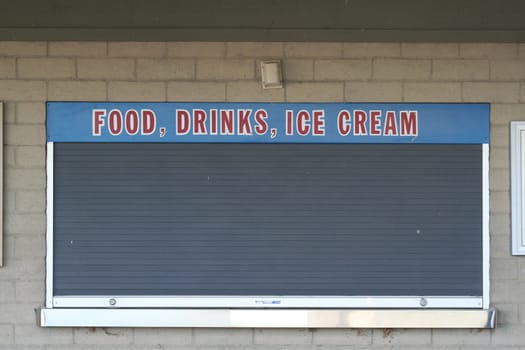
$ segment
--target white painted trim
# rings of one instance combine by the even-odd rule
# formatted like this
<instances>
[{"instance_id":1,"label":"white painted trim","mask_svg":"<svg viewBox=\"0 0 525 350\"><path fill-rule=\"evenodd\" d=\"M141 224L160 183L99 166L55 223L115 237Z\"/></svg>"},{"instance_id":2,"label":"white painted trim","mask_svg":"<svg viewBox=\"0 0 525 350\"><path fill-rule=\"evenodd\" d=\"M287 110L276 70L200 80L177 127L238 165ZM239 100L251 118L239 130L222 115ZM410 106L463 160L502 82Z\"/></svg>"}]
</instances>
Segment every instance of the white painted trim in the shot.
<instances>
[{"instance_id":1,"label":"white painted trim","mask_svg":"<svg viewBox=\"0 0 525 350\"><path fill-rule=\"evenodd\" d=\"M47 180L46 199L47 197L46 210L46 219L47 223L46 232L46 290L45 303L47 308L53 307L53 241L53 222L54 216L53 208L54 170L53 172L54 165L54 142L47 142L47 160L46 164Z\"/></svg>"},{"instance_id":2,"label":"white painted trim","mask_svg":"<svg viewBox=\"0 0 525 350\"><path fill-rule=\"evenodd\" d=\"M489 175L490 171L489 162L489 154L490 149L488 144L483 144L482 149L482 201L482 260L483 301L483 308L488 309L490 305L490 187L490 182Z\"/></svg>"},{"instance_id":3,"label":"white painted trim","mask_svg":"<svg viewBox=\"0 0 525 350\"><path fill-rule=\"evenodd\" d=\"M376 296L344 297L298 296L297 297L281 296L211 296L207 297L199 296L183 296L179 297L167 296L80 296L71 297L62 296L53 298L53 307L58 308L154 308L279 308L384 308L401 309L456 308L483 308L483 297L458 297L418 296L396 297L390 296L380 297Z\"/></svg>"},{"instance_id":4,"label":"white painted trim","mask_svg":"<svg viewBox=\"0 0 525 350\"><path fill-rule=\"evenodd\" d=\"M512 255L525 255L525 231L523 210L525 209L523 196L525 195L524 187L525 183L524 172L525 160L524 162L525 150L525 144L524 140L525 134L525 122L511 122L510 143L511 167L511 207L512 225L511 229L512 233Z\"/></svg>"},{"instance_id":5,"label":"white painted trim","mask_svg":"<svg viewBox=\"0 0 525 350\"><path fill-rule=\"evenodd\" d=\"M483 310L383 310L358 309L356 310L342 309L320 310L316 309L299 309L289 310L283 309L259 309L255 310L245 309L231 310L227 309L72 309L41 309L39 315L39 323L41 327L207 327L234 328L416 328L494 328L496 324L496 313L495 309Z\"/></svg>"}]
</instances>

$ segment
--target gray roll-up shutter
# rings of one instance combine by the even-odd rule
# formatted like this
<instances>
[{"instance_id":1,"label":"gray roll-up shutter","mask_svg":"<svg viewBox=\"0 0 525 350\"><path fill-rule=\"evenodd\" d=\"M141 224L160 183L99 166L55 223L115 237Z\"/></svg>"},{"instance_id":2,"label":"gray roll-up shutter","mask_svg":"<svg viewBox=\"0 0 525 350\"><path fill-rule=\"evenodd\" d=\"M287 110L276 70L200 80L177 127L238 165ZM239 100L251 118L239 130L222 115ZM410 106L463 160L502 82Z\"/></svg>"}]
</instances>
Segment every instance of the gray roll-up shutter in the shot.
<instances>
[{"instance_id":1,"label":"gray roll-up shutter","mask_svg":"<svg viewBox=\"0 0 525 350\"><path fill-rule=\"evenodd\" d=\"M482 145L366 144L192 144L54 143L54 295L238 295L393 296L416 295L451 296L482 296Z\"/></svg>"}]
</instances>

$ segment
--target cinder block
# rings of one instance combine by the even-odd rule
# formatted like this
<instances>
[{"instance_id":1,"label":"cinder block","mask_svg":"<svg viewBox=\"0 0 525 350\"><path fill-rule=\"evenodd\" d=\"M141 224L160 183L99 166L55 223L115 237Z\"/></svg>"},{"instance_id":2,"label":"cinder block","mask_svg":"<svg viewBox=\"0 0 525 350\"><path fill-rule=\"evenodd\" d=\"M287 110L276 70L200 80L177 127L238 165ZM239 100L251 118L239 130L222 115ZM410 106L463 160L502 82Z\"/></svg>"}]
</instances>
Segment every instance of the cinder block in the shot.
<instances>
[{"instance_id":1,"label":"cinder block","mask_svg":"<svg viewBox=\"0 0 525 350\"><path fill-rule=\"evenodd\" d=\"M490 196L490 202L491 214L494 213L509 213L510 211L510 196L508 191L491 191Z\"/></svg>"},{"instance_id":2,"label":"cinder block","mask_svg":"<svg viewBox=\"0 0 525 350\"><path fill-rule=\"evenodd\" d=\"M490 157L489 161L491 169L508 169L511 167L509 166L510 160L509 150L508 148L500 147L491 147L490 150Z\"/></svg>"},{"instance_id":3,"label":"cinder block","mask_svg":"<svg viewBox=\"0 0 525 350\"><path fill-rule=\"evenodd\" d=\"M109 100L122 101L166 101L166 84L161 82L108 82L108 96Z\"/></svg>"},{"instance_id":4,"label":"cinder block","mask_svg":"<svg viewBox=\"0 0 525 350\"><path fill-rule=\"evenodd\" d=\"M398 102L402 101L403 90L403 86L401 82L345 82L345 101L354 102Z\"/></svg>"},{"instance_id":5,"label":"cinder block","mask_svg":"<svg viewBox=\"0 0 525 350\"><path fill-rule=\"evenodd\" d=\"M271 42L227 42L226 45L226 56L240 58L247 57L264 58L262 57L271 58L281 58L284 54L284 44L279 42L275 43Z\"/></svg>"},{"instance_id":6,"label":"cinder block","mask_svg":"<svg viewBox=\"0 0 525 350\"><path fill-rule=\"evenodd\" d=\"M343 102L343 97L344 83L340 82L333 82L329 83L319 82L314 83L295 83L285 84L285 88L286 100L289 102Z\"/></svg>"},{"instance_id":7,"label":"cinder block","mask_svg":"<svg viewBox=\"0 0 525 350\"><path fill-rule=\"evenodd\" d=\"M518 262L515 258L510 257L508 258L492 258L490 262L490 274L491 280L495 281L514 280L518 280L518 269L519 271Z\"/></svg>"},{"instance_id":8,"label":"cinder block","mask_svg":"<svg viewBox=\"0 0 525 350\"><path fill-rule=\"evenodd\" d=\"M100 81L50 81L48 84L48 100L53 101L103 101L107 99L106 82Z\"/></svg>"},{"instance_id":9,"label":"cinder block","mask_svg":"<svg viewBox=\"0 0 525 350\"><path fill-rule=\"evenodd\" d=\"M481 102L504 103L515 103L520 101L520 84L516 82L514 83L500 82L496 83L480 82L467 82L463 84L463 100L466 102Z\"/></svg>"},{"instance_id":10,"label":"cinder block","mask_svg":"<svg viewBox=\"0 0 525 350\"><path fill-rule=\"evenodd\" d=\"M108 42L108 52L109 56L116 57L165 57L167 52L167 44L164 42Z\"/></svg>"},{"instance_id":11,"label":"cinder block","mask_svg":"<svg viewBox=\"0 0 525 350\"><path fill-rule=\"evenodd\" d=\"M334 58L343 56L343 43L309 43L305 42L297 43L289 42L291 43L285 43L284 48L284 52L286 57L292 57L327 58Z\"/></svg>"},{"instance_id":12,"label":"cinder block","mask_svg":"<svg viewBox=\"0 0 525 350\"><path fill-rule=\"evenodd\" d=\"M477 60L455 59L442 59L440 60L434 60L432 66L432 79L435 80L471 81L480 80L489 80L489 60Z\"/></svg>"},{"instance_id":13,"label":"cinder block","mask_svg":"<svg viewBox=\"0 0 525 350\"><path fill-rule=\"evenodd\" d=\"M223 346L227 345L232 346L236 346L249 345L253 343L253 329L210 329L196 328L194 331L195 343L198 345L204 345Z\"/></svg>"},{"instance_id":14,"label":"cinder block","mask_svg":"<svg viewBox=\"0 0 525 350\"><path fill-rule=\"evenodd\" d=\"M460 46L460 57L487 58L496 58L515 57L518 52L518 44L512 43L507 44L505 43L461 43Z\"/></svg>"},{"instance_id":15,"label":"cinder block","mask_svg":"<svg viewBox=\"0 0 525 350\"><path fill-rule=\"evenodd\" d=\"M0 58L0 79L8 79L15 78L16 76L16 60L13 58Z\"/></svg>"},{"instance_id":16,"label":"cinder block","mask_svg":"<svg viewBox=\"0 0 525 350\"><path fill-rule=\"evenodd\" d=\"M192 329L187 328L181 329L148 328L136 328L134 331L134 345L146 344L175 345L179 346L192 344L193 337L192 333Z\"/></svg>"},{"instance_id":17,"label":"cinder block","mask_svg":"<svg viewBox=\"0 0 525 350\"><path fill-rule=\"evenodd\" d=\"M491 124L494 125L504 126L508 126L510 121L525 121L525 104L498 104L494 103L490 105L491 119Z\"/></svg>"},{"instance_id":18,"label":"cinder block","mask_svg":"<svg viewBox=\"0 0 525 350\"><path fill-rule=\"evenodd\" d=\"M431 329L374 329L373 331L372 340L374 345L386 346L389 345L401 345L405 346L414 345L427 345L431 344Z\"/></svg>"},{"instance_id":19,"label":"cinder block","mask_svg":"<svg viewBox=\"0 0 525 350\"><path fill-rule=\"evenodd\" d=\"M139 59L137 62L137 78L140 80L172 80L179 79L192 80L195 76L195 63L193 59Z\"/></svg>"},{"instance_id":20,"label":"cinder block","mask_svg":"<svg viewBox=\"0 0 525 350\"><path fill-rule=\"evenodd\" d=\"M10 145L30 146L37 145L44 145L46 141L45 134L45 128L40 125L7 125L4 130L5 134L5 138L4 143Z\"/></svg>"},{"instance_id":21,"label":"cinder block","mask_svg":"<svg viewBox=\"0 0 525 350\"><path fill-rule=\"evenodd\" d=\"M307 329L254 329L254 344L277 345L303 345L312 344L313 340L312 332Z\"/></svg>"},{"instance_id":22,"label":"cinder block","mask_svg":"<svg viewBox=\"0 0 525 350\"><path fill-rule=\"evenodd\" d=\"M16 146L6 145L4 145L4 166L7 168L15 168L16 166L15 156Z\"/></svg>"},{"instance_id":23,"label":"cinder block","mask_svg":"<svg viewBox=\"0 0 525 350\"><path fill-rule=\"evenodd\" d=\"M431 60L414 59L410 60L402 59L375 59L373 62L373 79L378 80L427 80L430 78L431 68Z\"/></svg>"},{"instance_id":24,"label":"cinder block","mask_svg":"<svg viewBox=\"0 0 525 350\"><path fill-rule=\"evenodd\" d=\"M226 97L226 84L222 82L168 82L168 89L167 93L169 101L225 101Z\"/></svg>"},{"instance_id":25,"label":"cinder block","mask_svg":"<svg viewBox=\"0 0 525 350\"><path fill-rule=\"evenodd\" d=\"M37 56L46 56L47 52L47 43L45 42L14 41L0 41L0 56L18 56L22 57Z\"/></svg>"},{"instance_id":26,"label":"cinder block","mask_svg":"<svg viewBox=\"0 0 525 350\"><path fill-rule=\"evenodd\" d=\"M250 101L255 102L280 102L284 101L284 88L276 89L271 89L263 90L260 82L233 82L227 83L227 101L242 102L246 102Z\"/></svg>"},{"instance_id":27,"label":"cinder block","mask_svg":"<svg viewBox=\"0 0 525 350\"><path fill-rule=\"evenodd\" d=\"M493 348L501 349L501 346L515 346L518 344L523 344L525 341L525 332L523 332L523 324L517 325L507 325L503 327L498 328L492 332L491 344L495 347Z\"/></svg>"},{"instance_id":28,"label":"cinder block","mask_svg":"<svg viewBox=\"0 0 525 350\"><path fill-rule=\"evenodd\" d=\"M515 324L520 322L518 317L519 313L519 306L516 304L512 304L498 303L496 307L497 309L497 323L499 327L509 324Z\"/></svg>"},{"instance_id":29,"label":"cinder block","mask_svg":"<svg viewBox=\"0 0 525 350\"><path fill-rule=\"evenodd\" d=\"M15 151L16 166L20 168L44 168L46 159L45 149L43 146L18 146Z\"/></svg>"},{"instance_id":30,"label":"cinder block","mask_svg":"<svg viewBox=\"0 0 525 350\"><path fill-rule=\"evenodd\" d=\"M509 235L501 236L497 236L491 235L490 248L490 253L491 257L498 257L498 258L511 256L510 255L511 250L510 247L510 237Z\"/></svg>"},{"instance_id":31,"label":"cinder block","mask_svg":"<svg viewBox=\"0 0 525 350\"><path fill-rule=\"evenodd\" d=\"M15 282L13 281L6 281L2 280L1 282L0 280L0 304L4 304L13 303L15 300ZM3 315L0 319L4 319L5 321L9 320L4 316L6 315L2 314ZM0 311L2 310L0 306Z\"/></svg>"},{"instance_id":32,"label":"cinder block","mask_svg":"<svg viewBox=\"0 0 525 350\"><path fill-rule=\"evenodd\" d=\"M46 218L43 212L40 214L13 214L5 215L4 218L5 233L10 235L17 234L41 235L45 232L46 222Z\"/></svg>"},{"instance_id":33,"label":"cinder block","mask_svg":"<svg viewBox=\"0 0 525 350\"><path fill-rule=\"evenodd\" d=\"M21 58L17 60L18 78L41 79L72 79L75 75L75 65L73 59L63 58Z\"/></svg>"},{"instance_id":34,"label":"cinder block","mask_svg":"<svg viewBox=\"0 0 525 350\"><path fill-rule=\"evenodd\" d=\"M370 79L372 72L372 64L371 60L363 60L354 59L350 60L316 60L314 67L314 79L321 81L326 80L330 81L349 80L353 81L358 80L366 80Z\"/></svg>"},{"instance_id":35,"label":"cinder block","mask_svg":"<svg viewBox=\"0 0 525 350\"><path fill-rule=\"evenodd\" d=\"M201 58L206 57L224 57L226 53L226 44L219 42L171 42L167 44L168 56L173 57L197 57Z\"/></svg>"},{"instance_id":36,"label":"cinder block","mask_svg":"<svg viewBox=\"0 0 525 350\"><path fill-rule=\"evenodd\" d=\"M2 104L3 112L3 118L4 124L14 124L16 121L16 103L6 102L6 100L4 100ZM0 83L1 85L1 80Z\"/></svg>"},{"instance_id":37,"label":"cinder block","mask_svg":"<svg viewBox=\"0 0 525 350\"><path fill-rule=\"evenodd\" d=\"M7 213L12 214L10 213L15 213L15 191L9 191L4 189L4 194L3 192L4 198L4 212Z\"/></svg>"},{"instance_id":38,"label":"cinder block","mask_svg":"<svg viewBox=\"0 0 525 350\"><path fill-rule=\"evenodd\" d=\"M402 43L401 46L401 52L403 57L414 58L444 58L459 57L459 45L454 43Z\"/></svg>"},{"instance_id":39,"label":"cinder block","mask_svg":"<svg viewBox=\"0 0 525 350\"><path fill-rule=\"evenodd\" d=\"M28 281L33 280L43 280L45 276L45 266L43 258L40 257L36 258L29 258L19 259L9 256L8 257L8 262L2 268L2 278L8 280L24 280ZM4 240L8 240L14 237L7 232L5 232L8 236L4 236ZM43 235L43 231L39 234ZM10 252L11 250L7 251Z\"/></svg>"},{"instance_id":40,"label":"cinder block","mask_svg":"<svg viewBox=\"0 0 525 350\"><path fill-rule=\"evenodd\" d=\"M101 57L107 55L107 42L81 42L69 41L67 42L57 41L55 42L49 42L49 56L81 57Z\"/></svg>"},{"instance_id":41,"label":"cinder block","mask_svg":"<svg viewBox=\"0 0 525 350\"><path fill-rule=\"evenodd\" d=\"M490 127L490 133L491 147L498 148L508 148L509 146L509 137L510 131L509 126L503 125L501 126L499 125L495 125ZM509 159L506 160L509 161Z\"/></svg>"},{"instance_id":42,"label":"cinder block","mask_svg":"<svg viewBox=\"0 0 525 350\"><path fill-rule=\"evenodd\" d=\"M510 233L510 217L509 213L493 213L490 218L490 231L492 235L505 235L507 238Z\"/></svg>"},{"instance_id":43,"label":"cinder block","mask_svg":"<svg viewBox=\"0 0 525 350\"><path fill-rule=\"evenodd\" d=\"M314 76L314 60L308 59L285 59L282 64L283 74L283 79L285 84L291 81L306 81L313 80Z\"/></svg>"},{"instance_id":44,"label":"cinder block","mask_svg":"<svg viewBox=\"0 0 525 350\"><path fill-rule=\"evenodd\" d=\"M461 83L448 83L432 82L410 83L404 83L404 100L408 102L461 102Z\"/></svg>"},{"instance_id":45,"label":"cinder block","mask_svg":"<svg viewBox=\"0 0 525 350\"><path fill-rule=\"evenodd\" d=\"M16 122L19 124L38 124L42 125L45 124L46 116L45 104L42 102L21 102L16 104Z\"/></svg>"},{"instance_id":46,"label":"cinder block","mask_svg":"<svg viewBox=\"0 0 525 350\"><path fill-rule=\"evenodd\" d=\"M77 74L79 79L102 80L120 80L133 79L135 72L135 64L133 59L106 58L102 58L98 59L77 59Z\"/></svg>"},{"instance_id":47,"label":"cinder block","mask_svg":"<svg viewBox=\"0 0 525 350\"><path fill-rule=\"evenodd\" d=\"M71 328L60 328L46 329L38 327L36 323L32 325L15 325L15 340L16 344L25 345L37 345L46 344L50 345L55 344L73 344L73 336Z\"/></svg>"},{"instance_id":48,"label":"cinder block","mask_svg":"<svg viewBox=\"0 0 525 350\"><path fill-rule=\"evenodd\" d=\"M398 43L343 43L343 56L350 58L372 58L376 57L383 58L401 57L401 45Z\"/></svg>"},{"instance_id":49,"label":"cinder block","mask_svg":"<svg viewBox=\"0 0 525 350\"><path fill-rule=\"evenodd\" d=\"M15 321L17 325L27 324L28 325L34 325L36 322L36 311L43 306L43 299L42 301L29 303L20 303L20 302L16 304L16 316Z\"/></svg>"},{"instance_id":50,"label":"cinder block","mask_svg":"<svg viewBox=\"0 0 525 350\"><path fill-rule=\"evenodd\" d=\"M202 80L233 80L254 79L255 75L255 61L251 59L232 59L228 60L222 59L199 59L197 62L197 79Z\"/></svg>"},{"instance_id":51,"label":"cinder block","mask_svg":"<svg viewBox=\"0 0 525 350\"><path fill-rule=\"evenodd\" d=\"M15 194L15 207L17 212L24 213L40 213L45 211L46 207L46 197L44 191L16 191Z\"/></svg>"},{"instance_id":52,"label":"cinder block","mask_svg":"<svg viewBox=\"0 0 525 350\"><path fill-rule=\"evenodd\" d=\"M0 304L0 313L2 316L0 319L0 324L12 324L16 323L16 308L17 306L12 299L12 303Z\"/></svg>"},{"instance_id":53,"label":"cinder block","mask_svg":"<svg viewBox=\"0 0 525 350\"><path fill-rule=\"evenodd\" d=\"M370 345L372 342L372 331L368 329L317 329L313 331L313 343L317 345L340 345L347 346Z\"/></svg>"},{"instance_id":54,"label":"cinder block","mask_svg":"<svg viewBox=\"0 0 525 350\"><path fill-rule=\"evenodd\" d=\"M442 346L446 346L451 345L455 346L476 345L486 345L490 343L490 330L466 329L433 329L432 332L432 341L433 345Z\"/></svg>"},{"instance_id":55,"label":"cinder block","mask_svg":"<svg viewBox=\"0 0 525 350\"><path fill-rule=\"evenodd\" d=\"M45 296L45 281L16 281L16 302L27 303L33 302L38 303L43 303Z\"/></svg>"},{"instance_id":56,"label":"cinder block","mask_svg":"<svg viewBox=\"0 0 525 350\"><path fill-rule=\"evenodd\" d=\"M508 169L491 169L489 174L490 184L490 189L493 191L509 191L510 187L509 183L510 181L510 175Z\"/></svg>"},{"instance_id":57,"label":"cinder block","mask_svg":"<svg viewBox=\"0 0 525 350\"><path fill-rule=\"evenodd\" d=\"M130 344L133 342L133 330L129 328L78 328L73 330L75 344L88 344L107 345Z\"/></svg>"},{"instance_id":58,"label":"cinder block","mask_svg":"<svg viewBox=\"0 0 525 350\"><path fill-rule=\"evenodd\" d=\"M20 235L15 237L15 257L20 259L34 257L45 257L46 253L45 248L45 240L44 235L36 236L24 236ZM31 292L33 293L37 292L36 290ZM43 232L42 228L39 232ZM36 301L34 300L26 300L29 301ZM18 294L18 288L17 290L17 296Z\"/></svg>"},{"instance_id":59,"label":"cinder block","mask_svg":"<svg viewBox=\"0 0 525 350\"><path fill-rule=\"evenodd\" d=\"M6 80L0 80L0 95L4 101L44 101L46 98L46 85L44 81L28 81Z\"/></svg>"},{"instance_id":60,"label":"cinder block","mask_svg":"<svg viewBox=\"0 0 525 350\"><path fill-rule=\"evenodd\" d=\"M5 187L12 190L15 189L19 189L28 190L32 189L43 190L45 187L45 173L44 169L7 169L5 172Z\"/></svg>"},{"instance_id":61,"label":"cinder block","mask_svg":"<svg viewBox=\"0 0 525 350\"><path fill-rule=\"evenodd\" d=\"M521 60L492 60L490 63L490 79L493 80L518 81L522 81L525 77L525 61Z\"/></svg>"},{"instance_id":62,"label":"cinder block","mask_svg":"<svg viewBox=\"0 0 525 350\"><path fill-rule=\"evenodd\" d=\"M508 280L503 283L491 283L491 303L496 305L499 303L519 303L523 302L523 294L525 291L525 284L516 280Z\"/></svg>"},{"instance_id":63,"label":"cinder block","mask_svg":"<svg viewBox=\"0 0 525 350\"><path fill-rule=\"evenodd\" d=\"M7 344L14 344L14 327L11 325L0 325L0 344L4 345Z\"/></svg>"}]
</instances>

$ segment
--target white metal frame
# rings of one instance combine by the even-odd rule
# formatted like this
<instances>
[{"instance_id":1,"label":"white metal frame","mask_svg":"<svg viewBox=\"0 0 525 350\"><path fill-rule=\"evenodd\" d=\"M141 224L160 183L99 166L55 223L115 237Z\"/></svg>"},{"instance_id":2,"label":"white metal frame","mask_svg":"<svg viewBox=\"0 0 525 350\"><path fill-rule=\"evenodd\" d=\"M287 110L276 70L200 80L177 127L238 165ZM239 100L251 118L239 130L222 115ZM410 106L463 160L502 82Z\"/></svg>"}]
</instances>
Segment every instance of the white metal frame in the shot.
<instances>
[{"instance_id":1,"label":"white metal frame","mask_svg":"<svg viewBox=\"0 0 525 350\"><path fill-rule=\"evenodd\" d=\"M47 232L46 281L46 308L42 310L41 316L49 318L58 315L67 315L63 320L74 318L75 313L64 313L64 310L91 310L92 312L112 310L128 310L136 312L158 310L188 310L194 308L223 309L295 309L327 308L340 310L349 309L382 309L419 309L419 311L429 311L429 309L453 309L459 312L462 309L473 309L489 310L489 263L490 259L489 252L489 147L487 143L483 145L482 159L483 209L483 260L482 264L483 276L483 295L470 297L411 296L402 297L386 296L329 297L321 296L215 296L184 296L180 297L170 296L126 296L118 295L96 296L53 296L53 190L54 186L53 173L54 147L51 141L47 145ZM78 319L74 321L68 320L63 326L80 324L88 326ZM148 326L148 322L154 322L145 318L143 326ZM94 319L98 319L96 315L88 312ZM122 325L126 325L126 320L121 318Z\"/></svg>"},{"instance_id":2,"label":"white metal frame","mask_svg":"<svg viewBox=\"0 0 525 350\"><path fill-rule=\"evenodd\" d=\"M525 255L525 167L525 121L516 122L511 122L510 143L511 167L511 209L512 223L511 227L512 233L512 255Z\"/></svg>"},{"instance_id":3,"label":"white metal frame","mask_svg":"<svg viewBox=\"0 0 525 350\"><path fill-rule=\"evenodd\" d=\"M46 205L46 224L47 228L46 233L46 292L45 303L47 308L53 308L53 259L54 247L53 248L54 217L54 142L47 142L47 160L46 164L47 182Z\"/></svg>"}]
</instances>

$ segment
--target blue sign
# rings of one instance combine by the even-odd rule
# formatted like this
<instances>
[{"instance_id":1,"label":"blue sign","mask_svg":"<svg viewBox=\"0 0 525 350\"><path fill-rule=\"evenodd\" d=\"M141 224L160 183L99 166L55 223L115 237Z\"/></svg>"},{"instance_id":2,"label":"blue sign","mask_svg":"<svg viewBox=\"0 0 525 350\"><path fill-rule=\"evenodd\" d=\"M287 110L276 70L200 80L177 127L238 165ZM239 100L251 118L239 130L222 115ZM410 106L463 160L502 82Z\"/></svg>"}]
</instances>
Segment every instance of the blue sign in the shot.
<instances>
[{"instance_id":1,"label":"blue sign","mask_svg":"<svg viewBox=\"0 0 525 350\"><path fill-rule=\"evenodd\" d=\"M213 143L453 143L474 144L489 143L489 104L482 104L388 103L192 103L179 103L175 102L157 103L89 102L48 102L47 107L47 139L52 142L148 142Z\"/></svg>"}]
</instances>

